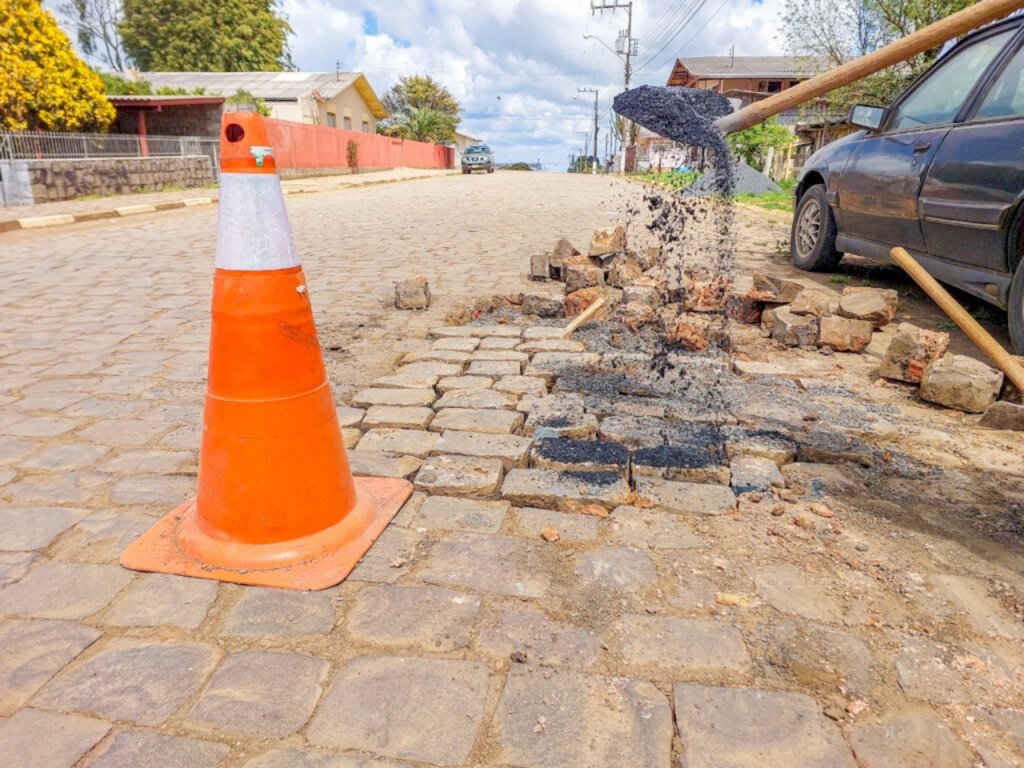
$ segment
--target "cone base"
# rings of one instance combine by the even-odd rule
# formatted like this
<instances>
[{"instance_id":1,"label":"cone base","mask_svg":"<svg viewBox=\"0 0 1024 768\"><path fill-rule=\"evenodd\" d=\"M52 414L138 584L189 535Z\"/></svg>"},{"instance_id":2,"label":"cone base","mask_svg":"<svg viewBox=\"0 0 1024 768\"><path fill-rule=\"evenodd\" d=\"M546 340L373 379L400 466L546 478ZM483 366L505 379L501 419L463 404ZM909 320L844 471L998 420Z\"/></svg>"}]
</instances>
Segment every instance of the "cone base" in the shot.
<instances>
[{"instance_id":1,"label":"cone base","mask_svg":"<svg viewBox=\"0 0 1024 768\"><path fill-rule=\"evenodd\" d=\"M333 530L305 538L302 543L303 551L309 551L308 559L279 567L249 568L250 562L213 564L201 561L182 549L178 539L184 530L193 540L198 534L195 497L174 509L122 552L120 565L132 570L187 576L247 585L300 590L320 590L336 585L346 578L410 496L412 492L412 484L402 479L367 477L354 477L357 498L368 507L365 525L350 536L340 545L323 552L323 541L335 537ZM224 543L209 538L211 548Z\"/></svg>"}]
</instances>

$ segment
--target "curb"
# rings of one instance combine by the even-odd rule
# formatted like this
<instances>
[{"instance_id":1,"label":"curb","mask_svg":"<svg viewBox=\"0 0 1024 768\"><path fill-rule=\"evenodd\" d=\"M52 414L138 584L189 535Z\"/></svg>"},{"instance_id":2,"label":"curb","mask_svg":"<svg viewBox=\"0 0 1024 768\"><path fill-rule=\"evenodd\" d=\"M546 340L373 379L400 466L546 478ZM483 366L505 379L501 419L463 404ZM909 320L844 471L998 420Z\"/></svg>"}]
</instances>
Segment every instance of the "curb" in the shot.
<instances>
[{"instance_id":1,"label":"curb","mask_svg":"<svg viewBox=\"0 0 1024 768\"><path fill-rule=\"evenodd\" d=\"M217 203L218 197L200 197L154 204L145 204L122 206L116 208L73 215L69 214L29 217L0 222L0 232L22 229L33 229L87 222L103 219L116 218Z\"/></svg>"},{"instance_id":2,"label":"curb","mask_svg":"<svg viewBox=\"0 0 1024 768\"><path fill-rule=\"evenodd\" d=\"M206 196L153 204L138 204L79 214L62 214L21 218L0 222L0 233L22 229L34 229L93 221L102 219L119 218L141 214L216 204L220 198L216 196ZM359 184L340 184L331 188L283 189L283 195L307 194L351 188L371 187L434 178L434 175L372 181ZM438 177L456 174L437 174Z\"/></svg>"}]
</instances>

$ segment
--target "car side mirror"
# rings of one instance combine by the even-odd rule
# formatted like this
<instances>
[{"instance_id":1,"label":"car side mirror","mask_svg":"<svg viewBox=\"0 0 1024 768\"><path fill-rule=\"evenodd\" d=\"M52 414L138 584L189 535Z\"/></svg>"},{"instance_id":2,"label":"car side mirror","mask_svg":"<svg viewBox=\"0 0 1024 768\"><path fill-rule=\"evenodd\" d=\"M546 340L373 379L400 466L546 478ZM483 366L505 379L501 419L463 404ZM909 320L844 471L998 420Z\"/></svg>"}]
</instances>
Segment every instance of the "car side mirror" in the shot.
<instances>
[{"instance_id":1,"label":"car side mirror","mask_svg":"<svg viewBox=\"0 0 1024 768\"><path fill-rule=\"evenodd\" d=\"M871 131L877 131L884 121L887 110L882 107L861 104L853 106L849 112L848 121L851 125Z\"/></svg>"}]
</instances>

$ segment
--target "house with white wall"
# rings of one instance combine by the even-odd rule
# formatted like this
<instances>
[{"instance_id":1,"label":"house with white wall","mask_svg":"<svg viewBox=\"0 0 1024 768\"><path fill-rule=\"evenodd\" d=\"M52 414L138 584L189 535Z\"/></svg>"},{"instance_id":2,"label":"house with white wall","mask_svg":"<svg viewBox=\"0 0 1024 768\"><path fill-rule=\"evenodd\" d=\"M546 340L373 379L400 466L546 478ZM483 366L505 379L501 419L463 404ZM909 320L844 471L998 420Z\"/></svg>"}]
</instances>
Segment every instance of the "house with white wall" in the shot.
<instances>
[{"instance_id":1,"label":"house with white wall","mask_svg":"<svg viewBox=\"0 0 1024 768\"><path fill-rule=\"evenodd\" d=\"M142 72L138 77L150 83L154 91L164 88L181 89L191 94L201 88L203 94L230 97L242 90L263 101L273 117L278 119L340 128L375 134L377 121L387 117L387 111L364 75L357 72L320 73L314 72Z\"/></svg>"}]
</instances>

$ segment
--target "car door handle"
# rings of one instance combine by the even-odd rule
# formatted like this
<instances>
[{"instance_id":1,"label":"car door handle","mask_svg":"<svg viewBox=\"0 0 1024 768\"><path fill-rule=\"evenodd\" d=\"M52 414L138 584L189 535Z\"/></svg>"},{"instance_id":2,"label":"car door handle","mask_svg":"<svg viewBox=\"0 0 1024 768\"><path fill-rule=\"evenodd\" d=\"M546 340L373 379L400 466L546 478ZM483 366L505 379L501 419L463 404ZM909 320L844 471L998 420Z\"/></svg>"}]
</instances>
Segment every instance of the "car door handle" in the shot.
<instances>
[{"instance_id":1,"label":"car door handle","mask_svg":"<svg viewBox=\"0 0 1024 768\"><path fill-rule=\"evenodd\" d=\"M931 147L931 143L929 142L914 144L913 151L914 154L921 154L928 151Z\"/></svg>"}]
</instances>

